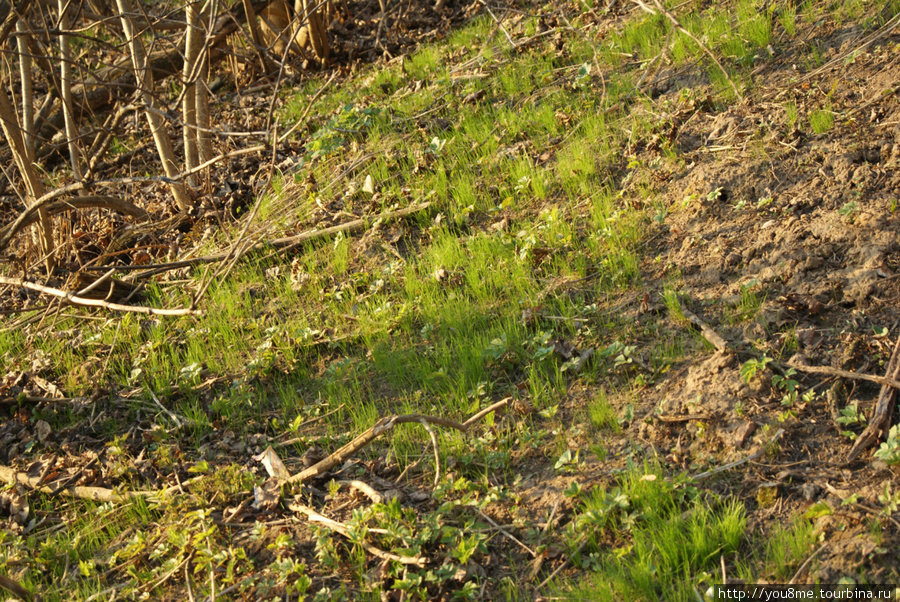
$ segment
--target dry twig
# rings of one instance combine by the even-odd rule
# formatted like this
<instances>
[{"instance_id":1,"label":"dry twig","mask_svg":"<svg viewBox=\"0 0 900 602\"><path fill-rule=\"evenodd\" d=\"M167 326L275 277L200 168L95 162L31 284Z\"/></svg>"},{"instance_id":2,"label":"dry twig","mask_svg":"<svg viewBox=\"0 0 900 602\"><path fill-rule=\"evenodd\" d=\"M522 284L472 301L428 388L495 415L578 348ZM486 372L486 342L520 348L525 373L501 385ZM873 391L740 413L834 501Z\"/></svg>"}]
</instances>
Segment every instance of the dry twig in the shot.
<instances>
[{"instance_id":1,"label":"dry twig","mask_svg":"<svg viewBox=\"0 0 900 602\"><path fill-rule=\"evenodd\" d=\"M318 522L347 538L352 539L349 533L348 527L342 523L321 515L311 508L297 501L288 505L289 509L305 514L311 522ZM424 567L428 561L424 558L415 556L405 557L399 556L385 551L375 547L363 541L360 545L369 553L379 558L386 560L392 560L405 565L412 565L420 567Z\"/></svg>"},{"instance_id":2,"label":"dry twig","mask_svg":"<svg viewBox=\"0 0 900 602\"><path fill-rule=\"evenodd\" d=\"M705 322L698 316L689 310L682 307L681 312L688 321L700 329L704 338L714 346L721 352L726 352L729 350L727 341L723 338Z\"/></svg>"},{"instance_id":3,"label":"dry twig","mask_svg":"<svg viewBox=\"0 0 900 602\"><path fill-rule=\"evenodd\" d=\"M299 483L322 474L341 463L361 449L365 447L382 434L391 431L397 424L426 422L466 432L468 427L453 420L437 417L414 414L408 415L394 415L380 419L371 427L351 441L316 464L292 476L287 482L292 483Z\"/></svg>"},{"instance_id":4,"label":"dry twig","mask_svg":"<svg viewBox=\"0 0 900 602\"><path fill-rule=\"evenodd\" d=\"M828 366L810 366L790 361L785 363L787 366L803 372L821 374L857 380L864 380L896 389L900 389L900 379L891 376L889 371L885 377L844 370Z\"/></svg>"},{"instance_id":5,"label":"dry twig","mask_svg":"<svg viewBox=\"0 0 900 602\"><path fill-rule=\"evenodd\" d=\"M12 286L17 286L40 292L61 298L73 305L104 308L109 310L164 316L201 315L202 311L191 308L173 309L160 309L143 306L134 306L117 304L98 299L93 299L78 297L73 293L19 279L9 278L0 276L0 283Z\"/></svg>"},{"instance_id":6,"label":"dry twig","mask_svg":"<svg viewBox=\"0 0 900 602\"><path fill-rule=\"evenodd\" d=\"M723 465L702 473L690 477L691 481L701 480L708 477L731 469L741 465L755 460L764 455L769 447L778 440L779 440L784 433L784 429L778 429L769 443L761 447L758 451L751 455L742 459Z\"/></svg>"},{"instance_id":7,"label":"dry twig","mask_svg":"<svg viewBox=\"0 0 900 602\"><path fill-rule=\"evenodd\" d=\"M863 451L878 441L890 426L890 420L900 387L895 384L900 377L900 338L899 336L886 370L886 379L894 382L887 382L882 385L876 405L868 426L857 439L848 455L847 462L852 462Z\"/></svg>"}]
</instances>

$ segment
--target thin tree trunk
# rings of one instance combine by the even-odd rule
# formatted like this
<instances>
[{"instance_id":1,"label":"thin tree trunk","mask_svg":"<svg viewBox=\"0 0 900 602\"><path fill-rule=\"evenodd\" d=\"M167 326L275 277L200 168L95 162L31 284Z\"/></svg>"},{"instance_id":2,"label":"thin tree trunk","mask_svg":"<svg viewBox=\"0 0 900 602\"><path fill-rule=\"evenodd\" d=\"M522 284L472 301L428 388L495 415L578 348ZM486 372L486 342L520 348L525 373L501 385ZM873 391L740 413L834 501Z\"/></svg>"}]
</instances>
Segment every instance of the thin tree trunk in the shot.
<instances>
[{"instance_id":1,"label":"thin tree trunk","mask_svg":"<svg viewBox=\"0 0 900 602\"><path fill-rule=\"evenodd\" d=\"M0 90L0 125L6 138L15 161L26 185L26 203L29 207L44 195L44 188L41 180L35 169L33 161L29 158L22 129L19 124L13 105L5 91ZM35 228L34 235L40 254L43 258L48 274L52 273L55 263L53 255L54 247L52 223L50 215L43 208L39 213L39 221Z\"/></svg>"},{"instance_id":2,"label":"thin tree trunk","mask_svg":"<svg viewBox=\"0 0 900 602\"><path fill-rule=\"evenodd\" d=\"M152 74L147 67L144 46L137 37L130 16L132 9L130 0L116 0L124 32L128 42L136 79L141 90L142 99L147 107L145 113L165 172L168 177L173 178L179 174L179 170L171 141L165 128L165 121L161 115L155 111L156 102L152 93ZM183 211L192 208L193 202L184 184L180 182L172 182L170 188L177 204Z\"/></svg>"},{"instance_id":3,"label":"thin tree trunk","mask_svg":"<svg viewBox=\"0 0 900 602\"><path fill-rule=\"evenodd\" d=\"M72 67L71 54L69 46L69 36L62 32L59 38L61 56L60 65L60 84L67 142L73 172L77 180L81 182L82 176L81 163L78 142L79 132L76 126L72 109ZM64 33L69 27L69 0L58 0L60 28Z\"/></svg>"},{"instance_id":4,"label":"thin tree trunk","mask_svg":"<svg viewBox=\"0 0 900 602\"><path fill-rule=\"evenodd\" d=\"M25 133L25 144L28 158L33 162L35 150L34 121L33 85L32 70L32 61L27 46L27 31L26 22L21 19L16 22L17 34L17 47L19 55L19 66L21 83L23 128Z\"/></svg>"},{"instance_id":5,"label":"thin tree trunk","mask_svg":"<svg viewBox=\"0 0 900 602\"><path fill-rule=\"evenodd\" d=\"M196 99L196 95L198 76L196 72L198 67L197 63L205 33L201 31L199 13L195 2L190 2L185 5L186 21L185 59L183 67L183 79L184 91L182 99L183 117L183 132L185 167L187 171L194 170L200 163L198 147ZM197 178L195 174L187 177L187 184L195 188Z\"/></svg>"},{"instance_id":6,"label":"thin tree trunk","mask_svg":"<svg viewBox=\"0 0 900 602\"><path fill-rule=\"evenodd\" d=\"M196 107L198 131L198 150L201 164L213 159L215 155L213 150L209 104L209 92L208 85L210 62L210 45L212 41L212 32L209 25L217 20L218 12L218 0L212 0L210 8L200 14L200 21L205 33L203 42L199 57L200 68L196 90Z\"/></svg>"}]
</instances>

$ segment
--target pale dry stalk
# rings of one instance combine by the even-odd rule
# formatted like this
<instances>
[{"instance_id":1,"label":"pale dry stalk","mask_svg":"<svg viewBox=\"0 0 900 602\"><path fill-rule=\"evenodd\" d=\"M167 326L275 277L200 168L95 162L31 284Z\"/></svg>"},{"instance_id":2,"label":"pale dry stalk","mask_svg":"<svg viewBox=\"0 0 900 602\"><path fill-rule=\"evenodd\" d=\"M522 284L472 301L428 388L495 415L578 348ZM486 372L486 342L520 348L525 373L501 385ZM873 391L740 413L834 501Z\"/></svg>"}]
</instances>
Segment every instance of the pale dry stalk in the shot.
<instances>
[{"instance_id":1,"label":"pale dry stalk","mask_svg":"<svg viewBox=\"0 0 900 602\"><path fill-rule=\"evenodd\" d=\"M26 206L32 206L44 193L43 184L29 156L24 135L12 103L6 93L0 89L0 125L6 138L15 161L26 186ZM34 238L48 273L52 273L55 264L53 250L55 249L51 216L42 208L39 212L39 219L34 231Z\"/></svg>"},{"instance_id":2,"label":"pale dry stalk","mask_svg":"<svg viewBox=\"0 0 900 602\"><path fill-rule=\"evenodd\" d=\"M120 18L128 43L136 79L141 92L142 99L146 107L145 114L165 172L168 177L173 178L177 176L179 171L171 140L165 128L165 120L155 109L155 100L152 93L153 81L152 73L147 66L146 54L143 44L137 36L134 26L129 15L133 14L131 0L115 0L120 13ZM184 183L179 182L171 182L169 186L177 205L183 210L191 209L193 202Z\"/></svg>"}]
</instances>

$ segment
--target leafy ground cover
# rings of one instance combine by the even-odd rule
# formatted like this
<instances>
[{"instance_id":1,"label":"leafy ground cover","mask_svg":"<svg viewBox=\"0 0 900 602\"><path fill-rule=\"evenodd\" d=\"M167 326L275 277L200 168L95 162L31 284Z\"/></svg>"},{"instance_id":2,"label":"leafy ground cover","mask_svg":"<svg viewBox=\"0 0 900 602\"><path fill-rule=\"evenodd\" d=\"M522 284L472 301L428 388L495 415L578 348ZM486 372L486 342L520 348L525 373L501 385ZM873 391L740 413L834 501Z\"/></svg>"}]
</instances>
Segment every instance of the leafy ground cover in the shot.
<instances>
[{"instance_id":1,"label":"leafy ground cover","mask_svg":"<svg viewBox=\"0 0 900 602\"><path fill-rule=\"evenodd\" d=\"M744 2L638 6L615 2L449 6L458 28L423 19L421 45L392 48L378 64L353 67L338 38L335 70L310 75L284 94L279 124L299 128L279 156L271 190L240 198L254 186L218 183L219 210L198 218L188 232L155 232L154 244L195 257L214 255L242 236L269 241L366 218L363 228L301 245L258 246L225 272L202 264L167 271L147 280L146 305L184 307L206 285L198 316L173 317L22 309L45 304L32 292L6 290L0 352L4 362L0 462L33 480L1 491L0 568L43 599L503 599L698 600L712 585L735 581L898 583L898 427L849 463L847 455L873 415L878 383L803 370L805 365L884 375L900 325L898 224L900 119L897 98L897 2ZM464 430L425 420L399 424L319 476L283 483L388 416L409 415L463 421L489 407L496 408ZM251 121L268 112L269 98L233 96ZM726 341L722 349L694 325L700 320ZM267 165L265 156L236 166L246 174Z\"/></svg>"}]
</instances>

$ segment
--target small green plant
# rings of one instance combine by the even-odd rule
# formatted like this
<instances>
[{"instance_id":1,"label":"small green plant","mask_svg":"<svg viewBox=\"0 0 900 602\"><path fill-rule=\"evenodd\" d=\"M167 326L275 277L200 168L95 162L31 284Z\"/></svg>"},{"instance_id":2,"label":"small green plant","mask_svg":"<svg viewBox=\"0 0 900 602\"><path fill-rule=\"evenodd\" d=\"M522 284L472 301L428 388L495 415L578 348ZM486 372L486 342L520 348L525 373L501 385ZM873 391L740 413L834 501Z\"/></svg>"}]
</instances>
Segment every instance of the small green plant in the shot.
<instances>
[{"instance_id":1,"label":"small green plant","mask_svg":"<svg viewBox=\"0 0 900 602\"><path fill-rule=\"evenodd\" d=\"M718 187L710 191L706 196L707 202L713 202L717 200L722 197L723 191L723 187Z\"/></svg>"},{"instance_id":2,"label":"small green plant","mask_svg":"<svg viewBox=\"0 0 900 602\"><path fill-rule=\"evenodd\" d=\"M561 472L574 472L576 469L579 462L579 453L576 449L575 453L570 449L566 449L559 457L554 465L554 469Z\"/></svg>"},{"instance_id":3,"label":"small green plant","mask_svg":"<svg viewBox=\"0 0 900 602\"><path fill-rule=\"evenodd\" d=\"M827 132L833 127L834 121L834 114L830 108L818 110L813 111L809 114L808 119L811 129L817 134L823 134Z\"/></svg>"},{"instance_id":4,"label":"small green plant","mask_svg":"<svg viewBox=\"0 0 900 602\"><path fill-rule=\"evenodd\" d=\"M882 492L878 495L878 500L882 505L882 515L888 518L900 508L900 490L896 493L892 493L891 482L886 483Z\"/></svg>"},{"instance_id":5,"label":"small green plant","mask_svg":"<svg viewBox=\"0 0 900 602\"><path fill-rule=\"evenodd\" d=\"M766 367L773 359L763 355L761 358L748 360L742 364L739 372L742 379L747 383L751 382L756 375L766 370Z\"/></svg>"},{"instance_id":6,"label":"small green plant","mask_svg":"<svg viewBox=\"0 0 900 602\"><path fill-rule=\"evenodd\" d=\"M777 374L772 376L772 385L784 392L781 402L782 406L787 407L792 407L798 396L798 390L799 382L790 377L796 374L796 370L792 368L788 368L783 376Z\"/></svg>"},{"instance_id":7,"label":"small green plant","mask_svg":"<svg viewBox=\"0 0 900 602\"><path fill-rule=\"evenodd\" d=\"M836 420L837 423L847 426L858 425L864 425L866 422L866 416L860 412L858 406L858 400L853 400L840 410L840 415ZM857 438L857 434L850 430L846 430L841 433L852 440Z\"/></svg>"},{"instance_id":8,"label":"small green plant","mask_svg":"<svg viewBox=\"0 0 900 602\"><path fill-rule=\"evenodd\" d=\"M575 499L581 496L583 492L583 487L577 480L573 480L563 493L567 498Z\"/></svg>"},{"instance_id":9,"label":"small green plant","mask_svg":"<svg viewBox=\"0 0 900 602\"><path fill-rule=\"evenodd\" d=\"M890 465L895 465L900 464L900 425L893 425L890 430L886 441L882 442L879 449L875 452L874 456Z\"/></svg>"},{"instance_id":10,"label":"small green plant","mask_svg":"<svg viewBox=\"0 0 900 602\"><path fill-rule=\"evenodd\" d=\"M841 216L849 218L855 213L859 211L858 203L855 201L849 201L842 206L838 211Z\"/></svg>"}]
</instances>

